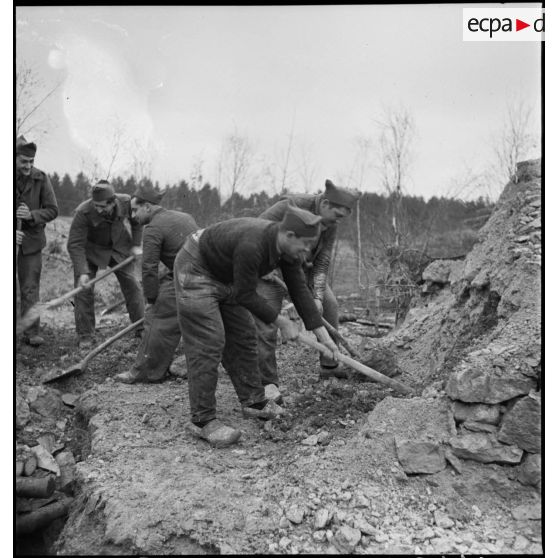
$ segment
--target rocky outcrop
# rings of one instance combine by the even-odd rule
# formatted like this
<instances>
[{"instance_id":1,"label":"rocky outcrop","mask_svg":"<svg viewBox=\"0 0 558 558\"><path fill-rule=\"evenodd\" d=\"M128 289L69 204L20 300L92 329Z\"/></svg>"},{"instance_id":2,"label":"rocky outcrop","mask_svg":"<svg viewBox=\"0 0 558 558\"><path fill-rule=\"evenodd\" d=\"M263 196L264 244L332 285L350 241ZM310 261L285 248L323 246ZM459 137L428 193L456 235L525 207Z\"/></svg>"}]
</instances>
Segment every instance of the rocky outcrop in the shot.
<instances>
[{"instance_id":1,"label":"rocky outcrop","mask_svg":"<svg viewBox=\"0 0 558 558\"><path fill-rule=\"evenodd\" d=\"M484 463L518 464L521 460L523 452L519 447L499 443L495 437L489 434L481 433L470 433L453 437L449 442L455 455L464 459L469 459Z\"/></svg>"},{"instance_id":2,"label":"rocky outcrop","mask_svg":"<svg viewBox=\"0 0 558 558\"><path fill-rule=\"evenodd\" d=\"M509 444L514 444L528 452L535 453L539 453L541 449L541 401L540 394L533 393L516 401L506 413L502 421L501 427L498 435L498 439L503 442Z\"/></svg>"}]
</instances>

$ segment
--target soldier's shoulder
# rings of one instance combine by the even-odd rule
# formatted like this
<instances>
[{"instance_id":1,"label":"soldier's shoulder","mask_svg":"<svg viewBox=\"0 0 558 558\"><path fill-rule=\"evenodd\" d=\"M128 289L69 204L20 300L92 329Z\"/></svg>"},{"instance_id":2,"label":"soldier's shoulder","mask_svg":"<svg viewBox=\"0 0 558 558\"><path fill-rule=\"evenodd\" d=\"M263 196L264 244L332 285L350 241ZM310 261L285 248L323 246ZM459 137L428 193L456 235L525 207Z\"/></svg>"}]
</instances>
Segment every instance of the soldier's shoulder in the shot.
<instances>
[{"instance_id":1,"label":"soldier's shoulder","mask_svg":"<svg viewBox=\"0 0 558 558\"><path fill-rule=\"evenodd\" d=\"M87 212L88 214L91 209L91 199L88 199L83 201L78 205L74 211L75 214L80 213L86 214Z\"/></svg>"},{"instance_id":2,"label":"soldier's shoulder","mask_svg":"<svg viewBox=\"0 0 558 558\"><path fill-rule=\"evenodd\" d=\"M129 194L121 193L115 193L116 197L119 201L127 203L131 201L131 197Z\"/></svg>"},{"instance_id":3,"label":"soldier's shoulder","mask_svg":"<svg viewBox=\"0 0 558 558\"><path fill-rule=\"evenodd\" d=\"M44 180L47 176L45 172L35 167L32 167L31 172L31 178L34 180Z\"/></svg>"}]
</instances>

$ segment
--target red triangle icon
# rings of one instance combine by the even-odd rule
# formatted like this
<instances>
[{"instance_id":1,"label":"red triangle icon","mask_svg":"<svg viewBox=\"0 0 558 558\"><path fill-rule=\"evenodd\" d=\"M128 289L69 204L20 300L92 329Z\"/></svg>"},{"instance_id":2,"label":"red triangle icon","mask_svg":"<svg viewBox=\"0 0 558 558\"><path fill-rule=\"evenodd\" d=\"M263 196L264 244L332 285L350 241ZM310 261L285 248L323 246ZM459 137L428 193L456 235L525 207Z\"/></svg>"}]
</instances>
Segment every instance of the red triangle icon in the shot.
<instances>
[{"instance_id":1,"label":"red triangle icon","mask_svg":"<svg viewBox=\"0 0 558 558\"><path fill-rule=\"evenodd\" d=\"M516 31L519 31L526 28L526 27L530 27L530 24L526 23L521 20L516 18Z\"/></svg>"}]
</instances>

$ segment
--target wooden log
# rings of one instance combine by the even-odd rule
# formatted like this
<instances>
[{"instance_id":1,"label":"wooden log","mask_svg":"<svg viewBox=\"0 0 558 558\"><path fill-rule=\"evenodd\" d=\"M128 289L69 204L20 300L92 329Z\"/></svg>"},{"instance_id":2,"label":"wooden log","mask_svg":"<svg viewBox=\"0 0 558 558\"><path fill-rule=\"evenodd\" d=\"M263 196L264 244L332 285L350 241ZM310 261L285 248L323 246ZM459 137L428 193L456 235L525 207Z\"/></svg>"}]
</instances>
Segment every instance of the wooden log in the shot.
<instances>
[{"instance_id":1,"label":"wooden log","mask_svg":"<svg viewBox=\"0 0 558 558\"><path fill-rule=\"evenodd\" d=\"M70 504L72 499L67 498L50 504L30 513L16 516L16 536L20 536L32 533L47 526L56 519L64 516L68 513Z\"/></svg>"},{"instance_id":2,"label":"wooden log","mask_svg":"<svg viewBox=\"0 0 558 558\"><path fill-rule=\"evenodd\" d=\"M54 492L55 486L55 481L54 476L50 475L43 478L34 478L18 477L16 480L16 494L19 496L34 498L47 498Z\"/></svg>"}]
</instances>

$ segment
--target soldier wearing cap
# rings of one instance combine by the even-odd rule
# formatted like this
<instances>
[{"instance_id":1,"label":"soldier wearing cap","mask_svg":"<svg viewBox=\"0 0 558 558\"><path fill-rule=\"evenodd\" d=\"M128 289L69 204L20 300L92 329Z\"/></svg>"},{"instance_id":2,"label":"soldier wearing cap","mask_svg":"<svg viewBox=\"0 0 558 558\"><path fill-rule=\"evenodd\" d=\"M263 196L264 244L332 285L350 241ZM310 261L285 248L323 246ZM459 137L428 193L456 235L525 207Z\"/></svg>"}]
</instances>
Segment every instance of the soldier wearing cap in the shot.
<instances>
[{"instance_id":1,"label":"soldier wearing cap","mask_svg":"<svg viewBox=\"0 0 558 558\"><path fill-rule=\"evenodd\" d=\"M190 235L175 260L174 277L179 320L187 361L190 406L193 432L215 446L225 446L236 442L240 437L240 431L217 421L215 394L218 376L218 366L221 362L231 378L245 417L272 419L285 413L275 402L267 400L258 370L257 343L254 315L267 324L274 322L279 327L286 341L295 339L298 334L296 325L268 304L256 291L258 279L276 268L280 268L294 304L308 330L313 331L319 340L332 351L331 358L337 359L337 348L321 323L321 317L308 290L299 257L317 240L321 218L307 211L294 207L287 210L281 222L275 223L255 218L240 218L223 221Z\"/></svg>"},{"instance_id":2,"label":"soldier wearing cap","mask_svg":"<svg viewBox=\"0 0 558 558\"><path fill-rule=\"evenodd\" d=\"M93 185L91 198L83 202L76 208L69 233L67 248L73 263L75 286L82 286L95 277L97 270L113 266L121 262L132 254L137 255L141 254L142 226L136 223L130 223L130 196L126 194L117 194L110 183L104 179ZM74 314L79 346L87 348L93 346L95 329L94 295L92 287L78 293L74 299ZM134 272L134 266L132 262L115 272L126 302L130 319L133 323L144 316L144 303L140 284ZM136 334L139 338L144 328L137 328Z\"/></svg>"},{"instance_id":3,"label":"soldier wearing cap","mask_svg":"<svg viewBox=\"0 0 558 558\"><path fill-rule=\"evenodd\" d=\"M30 143L21 135L16 141L16 167L15 210L17 223L16 232L16 244L18 245L17 272L20 291L20 309L22 317L39 299L40 278L42 266L42 250L46 245L45 225L56 218L58 214L58 204L50 180L44 172L34 167L34 160L37 149L35 143ZM40 324L38 318L24 333L24 341L32 346L38 346L44 343L44 339L39 335Z\"/></svg>"},{"instance_id":4,"label":"soldier wearing cap","mask_svg":"<svg viewBox=\"0 0 558 558\"><path fill-rule=\"evenodd\" d=\"M116 380L124 383L155 382L163 380L166 375L181 337L177 316L175 290L172 272L175 258L188 235L199 229L193 217L186 213L165 209L159 205L163 194L151 187L141 186L134 193L131 200L131 210L132 220L139 225L144 225L143 236L142 281L144 295L147 302L145 312L144 333L134 365L130 370L114 376ZM160 262L167 268L162 274L158 273Z\"/></svg>"},{"instance_id":5,"label":"soldier wearing cap","mask_svg":"<svg viewBox=\"0 0 558 558\"><path fill-rule=\"evenodd\" d=\"M304 209L321 218L321 230L304 262L307 284L312 293L317 307L327 321L337 329L338 325L338 308L336 299L327 282L327 278L332 251L336 237L338 222L350 214L358 199L360 193L336 186L330 179L325 181L325 192L317 195L295 194L282 199L261 214L260 218L275 221L281 221L288 210L293 206ZM267 324L256 318L258 337L259 366L267 396L274 400L279 400L281 396L278 386L279 382L278 378L275 351L277 339L277 327L272 323ZM258 291L272 308L280 309L285 290L274 280L277 275L274 273L259 282ZM324 378L332 376L347 377L347 372L337 363L320 354L320 376Z\"/></svg>"}]
</instances>

